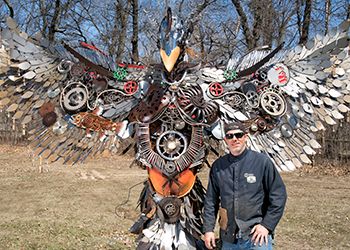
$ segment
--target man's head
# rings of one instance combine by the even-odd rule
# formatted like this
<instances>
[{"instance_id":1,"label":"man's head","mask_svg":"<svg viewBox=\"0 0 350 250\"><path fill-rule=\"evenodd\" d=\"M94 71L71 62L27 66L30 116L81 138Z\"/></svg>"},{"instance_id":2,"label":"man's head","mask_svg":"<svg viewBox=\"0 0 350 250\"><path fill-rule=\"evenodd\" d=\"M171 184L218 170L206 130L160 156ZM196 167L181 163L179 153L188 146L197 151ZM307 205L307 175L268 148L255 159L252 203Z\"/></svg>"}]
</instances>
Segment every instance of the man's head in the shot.
<instances>
[{"instance_id":1,"label":"man's head","mask_svg":"<svg viewBox=\"0 0 350 250\"><path fill-rule=\"evenodd\" d=\"M225 135L224 139L227 145L229 150L232 155L237 156L241 154L245 149L246 147L246 143L248 136L247 137L247 132L245 128L242 124L238 123L231 123L229 124L225 124L224 129Z\"/></svg>"}]
</instances>

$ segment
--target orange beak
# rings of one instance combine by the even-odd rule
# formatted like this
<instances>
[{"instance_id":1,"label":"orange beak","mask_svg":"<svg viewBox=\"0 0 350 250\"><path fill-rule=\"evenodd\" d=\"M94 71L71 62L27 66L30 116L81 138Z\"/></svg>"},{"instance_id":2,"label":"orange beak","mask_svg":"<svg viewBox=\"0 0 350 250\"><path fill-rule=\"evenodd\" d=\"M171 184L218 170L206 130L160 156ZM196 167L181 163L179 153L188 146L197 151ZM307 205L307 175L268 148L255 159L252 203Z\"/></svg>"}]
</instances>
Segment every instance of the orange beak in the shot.
<instances>
[{"instance_id":1,"label":"orange beak","mask_svg":"<svg viewBox=\"0 0 350 250\"><path fill-rule=\"evenodd\" d=\"M179 57L181 51L180 47L176 46L171 52L169 56L166 53L163 49L160 49L160 53L163 63L165 67L168 72L171 72L174 67L174 66L176 62Z\"/></svg>"}]
</instances>

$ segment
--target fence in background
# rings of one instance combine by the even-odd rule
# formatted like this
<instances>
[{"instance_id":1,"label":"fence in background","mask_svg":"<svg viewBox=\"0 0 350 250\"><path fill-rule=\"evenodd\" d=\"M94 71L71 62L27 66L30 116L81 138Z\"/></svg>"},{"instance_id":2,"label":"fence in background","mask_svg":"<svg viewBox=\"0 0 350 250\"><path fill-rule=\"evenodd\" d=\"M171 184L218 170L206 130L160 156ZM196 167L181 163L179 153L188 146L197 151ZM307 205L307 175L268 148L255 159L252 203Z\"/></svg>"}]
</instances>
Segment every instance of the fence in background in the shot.
<instances>
[{"instance_id":1,"label":"fence in background","mask_svg":"<svg viewBox=\"0 0 350 250\"><path fill-rule=\"evenodd\" d=\"M2 144L19 145L24 145L28 144L28 138L27 134L28 128L24 127L18 122L12 119L7 112L0 112L0 143Z\"/></svg>"}]
</instances>

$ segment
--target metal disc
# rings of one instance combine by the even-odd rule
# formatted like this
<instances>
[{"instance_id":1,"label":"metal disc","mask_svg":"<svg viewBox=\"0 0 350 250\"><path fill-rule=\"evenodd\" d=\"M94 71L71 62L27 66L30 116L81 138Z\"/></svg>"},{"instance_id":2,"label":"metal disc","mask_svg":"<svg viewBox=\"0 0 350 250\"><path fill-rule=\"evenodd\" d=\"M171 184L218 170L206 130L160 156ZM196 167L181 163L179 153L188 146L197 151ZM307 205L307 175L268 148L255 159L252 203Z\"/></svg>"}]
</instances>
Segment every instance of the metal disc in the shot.
<instances>
[{"instance_id":1,"label":"metal disc","mask_svg":"<svg viewBox=\"0 0 350 250\"><path fill-rule=\"evenodd\" d=\"M29 80L34 78L36 75L36 73L32 71L28 71L30 72L26 72L23 76L24 78Z\"/></svg>"},{"instance_id":2,"label":"metal disc","mask_svg":"<svg viewBox=\"0 0 350 250\"><path fill-rule=\"evenodd\" d=\"M281 150L281 148L277 145L276 144L271 147L277 152L280 152Z\"/></svg>"},{"instance_id":3,"label":"metal disc","mask_svg":"<svg viewBox=\"0 0 350 250\"><path fill-rule=\"evenodd\" d=\"M343 98L346 103L350 104L350 95L345 95L347 96L343 96L345 97Z\"/></svg>"},{"instance_id":4,"label":"metal disc","mask_svg":"<svg viewBox=\"0 0 350 250\"><path fill-rule=\"evenodd\" d=\"M311 132L315 132L313 133L320 131L314 126L310 126L310 127Z\"/></svg>"},{"instance_id":5,"label":"metal disc","mask_svg":"<svg viewBox=\"0 0 350 250\"><path fill-rule=\"evenodd\" d=\"M300 159L303 163L307 164L311 164L312 162L311 161L306 154L302 154L300 155Z\"/></svg>"},{"instance_id":6,"label":"metal disc","mask_svg":"<svg viewBox=\"0 0 350 250\"><path fill-rule=\"evenodd\" d=\"M341 80L337 79L336 79L332 81L333 86L337 88L343 87L342 86L343 84Z\"/></svg>"},{"instance_id":7,"label":"metal disc","mask_svg":"<svg viewBox=\"0 0 350 250\"><path fill-rule=\"evenodd\" d=\"M7 97L1 100L0 101L0 107L3 106L5 106L11 102L11 100Z\"/></svg>"},{"instance_id":8,"label":"metal disc","mask_svg":"<svg viewBox=\"0 0 350 250\"><path fill-rule=\"evenodd\" d=\"M302 106L304 111L309 114L312 114L314 112L310 104L306 103L305 102Z\"/></svg>"},{"instance_id":9,"label":"metal disc","mask_svg":"<svg viewBox=\"0 0 350 250\"><path fill-rule=\"evenodd\" d=\"M287 167L289 171L293 171L297 168L296 167L292 161L288 160L289 161L285 161L284 163L286 167Z\"/></svg>"},{"instance_id":10,"label":"metal disc","mask_svg":"<svg viewBox=\"0 0 350 250\"><path fill-rule=\"evenodd\" d=\"M53 90L51 89L50 88L47 92L48 97L50 98L54 98L60 94L60 90L61 89L57 88Z\"/></svg>"},{"instance_id":11,"label":"metal disc","mask_svg":"<svg viewBox=\"0 0 350 250\"><path fill-rule=\"evenodd\" d=\"M29 123L31 120L32 122L32 116L30 115L26 115L28 116L25 116L21 123L21 124L25 125Z\"/></svg>"},{"instance_id":12,"label":"metal disc","mask_svg":"<svg viewBox=\"0 0 350 250\"><path fill-rule=\"evenodd\" d=\"M339 104L338 106L338 110L343 113L345 113L349 111L349 108L343 104Z\"/></svg>"},{"instance_id":13,"label":"metal disc","mask_svg":"<svg viewBox=\"0 0 350 250\"><path fill-rule=\"evenodd\" d=\"M14 114L13 119L17 120L21 118L22 117L24 112L20 110L18 111Z\"/></svg>"},{"instance_id":14,"label":"metal disc","mask_svg":"<svg viewBox=\"0 0 350 250\"><path fill-rule=\"evenodd\" d=\"M57 135L61 135L62 134L66 131L68 127L68 123L66 121L62 120L57 120L59 121L56 121L52 128L54 133Z\"/></svg>"},{"instance_id":15,"label":"metal disc","mask_svg":"<svg viewBox=\"0 0 350 250\"><path fill-rule=\"evenodd\" d=\"M292 161L294 165L298 168L302 167L302 163L298 160L300 159L298 159L294 157L293 159L292 157Z\"/></svg>"},{"instance_id":16,"label":"metal disc","mask_svg":"<svg viewBox=\"0 0 350 250\"><path fill-rule=\"evenodd\" d=\"M329 91L329 95L334 98L339 98L342 94L338 91L334 90L336 89L332 89Z\"/></svg>"},{"instance_id":17,"label":"metal disc","mask_svg":"<svg viewBox=\"0 0 350 250\"><path fill-rule=\"evenodd\" d=\"M343 115L336 110L332 110L331 113L334 118L340 120L338 119L342 119L345 117Z\"/></svg>"},{"instance_id":18,"label":"metal disc","mask_svg":"<svg viewBox=\"0 0 350 250\"><path fill-rule=\"evenodd\" d=\"M327 124L330 125L335 125L336 123L330 116L326 116L324 117Z\"/></svg>"},{"instance_id":19,"label":"metal disc","mask_svg":"<svg viewBox=\"0 0 350 250\"><path fill-rule=\"evenodd\" d=\"M314 104L312 105L319 106L323 104L323 102L320 98L313 96L311 98L311 102Z\"/></svg>"},{"instance_id":20,"label":"metal disc","mask_svg":"<svg viewBox=\"0 0 350 250\"><path fill-rule=\"evenodd\" d=\"M330 90L322 85L319 85L319 93L324 94L325 94Z\"/></svg>"},{"instance_id":21,"label":"metal disc","mask_svg":"<svg viewBox=\"0 0 350 250\"><path fill-rule=\"evenodd\" d=\"M327 97L323 98L324 103L329 106L333 106L334 105L334 101Z\"/></svg>"},{"instance_id":22,"label":"metal disc","mask_svg":"<svg viewBox=\"0 0 350 250\"><path fill-rule=\"evenodd\" d=\"M46 102L43 100L39 100L37 101L36 101L33 107L35 109L39 108Z\"/></svg>"},{"instance_id":23,"label":"metal disc","mask_svg":"<svg viewBox=\"0 0 350 250\"><path fill-rule=\"evenodd\" d=\"M15 103L11 104L6 110L6 112L12 112L16 111L19 105Z\"/></svg>"},{"instance_id":24,"label":"metal disc","mask_svg":"<svg viewBox=\"0 0 350 250\"><path fill-rule=\"evenodd\" d=\"M280 129L282 134L285 138L289 138L292 137L293 133L293 129L289 124L285 123L283 124L282 124Z\"/></svg>"},{"instance_id":25,"label":"metal disc","mask_svg":"<svg viewBox=\"0 0 350 250\"><path fill-rule=\"evenodd\" d=\"M314 155L317 153L309 146L307 145L303 147L303 151L308 155Z\"/></svg>"},{"instance_id":26,"label":"metal disc","mask_svg":"<svg viewBox=\"0 0 350 250\"><path fill-rule=\"evenodd\" d=\"M320 149L321 147L321 146L315 139L311 139L309 142L312 148L316 149Z\"/></svg>"},{"instance_id":27,"label":"metal disc","mask_svg":"<svg viewBox=\"0 0 350 250\"><path fill-rule=\"evenodd\" d=\"M24 93L21 97L23 99L28 99L33 96L33 92L32 91L28 91Z\"/></svg>"}]
</instances>

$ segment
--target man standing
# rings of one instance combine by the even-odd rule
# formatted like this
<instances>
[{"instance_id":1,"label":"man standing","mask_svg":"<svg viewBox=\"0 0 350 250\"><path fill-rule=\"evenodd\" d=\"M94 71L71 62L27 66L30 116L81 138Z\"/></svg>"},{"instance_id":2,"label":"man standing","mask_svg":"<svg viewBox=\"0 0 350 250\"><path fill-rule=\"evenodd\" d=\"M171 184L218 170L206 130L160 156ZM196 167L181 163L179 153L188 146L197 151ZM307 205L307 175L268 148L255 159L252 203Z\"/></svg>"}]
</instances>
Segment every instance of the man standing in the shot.
<instances>
[{"instance_id":1,"label":"man standing","mask_svg":"<svg viewBox=\"0 0 350 250\"><path fill-rule=\"evenodd\" d=\"M246 144L248 136L244 127L238 123L233 123L225 126L225 141L229 149L230 153L216 160L213 164L210 173L203 215L205 238L205 244L208 249L215 247L215 240L214 229L218 210L220 215L219 223L220 225L220 237L223 244L221 249L272 249L272 234L283 213L287 197L284 183L274 165L267 155L247 149Z\"/></svg>"}]
</instances>

